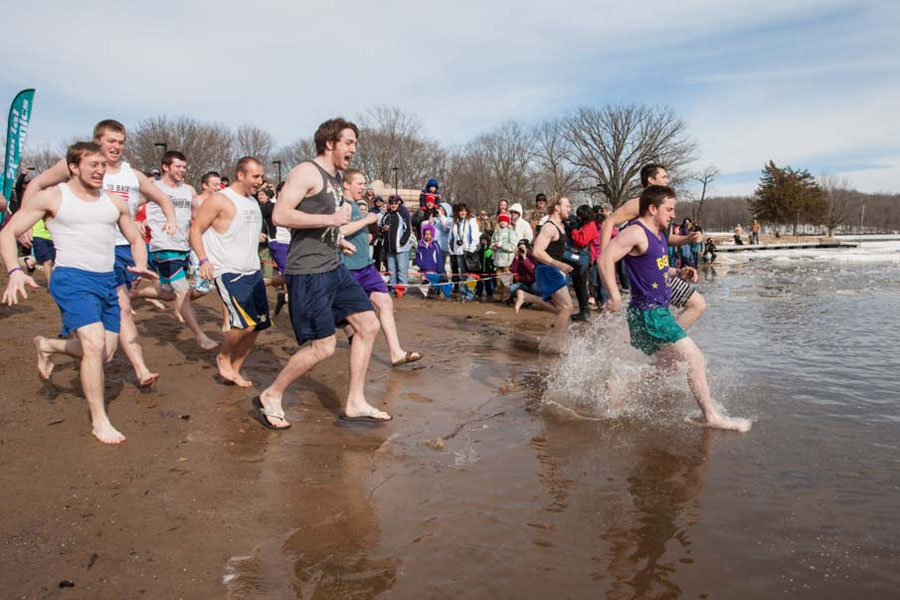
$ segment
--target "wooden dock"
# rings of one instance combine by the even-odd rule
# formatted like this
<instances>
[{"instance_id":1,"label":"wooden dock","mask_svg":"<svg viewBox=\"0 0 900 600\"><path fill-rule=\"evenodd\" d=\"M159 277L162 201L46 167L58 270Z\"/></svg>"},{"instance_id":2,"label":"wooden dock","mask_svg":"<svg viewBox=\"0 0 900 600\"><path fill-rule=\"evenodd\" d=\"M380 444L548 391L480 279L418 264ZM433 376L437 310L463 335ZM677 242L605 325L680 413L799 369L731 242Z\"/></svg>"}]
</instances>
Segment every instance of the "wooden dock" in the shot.
<instances>
[{"instance_id":1,"label":"wooden dock","mask_svg":"<svg viewBox=\"0 0 900 600\"><path fill-rule=\"evenodd\" d=\"M752 245L717 245L717 252L731 252L772 250L795 249L812 249L835 248L858 248L859 242L835 241L825 241L821 242L805 242L764 244Z\"/></svg>"}]
</instances>

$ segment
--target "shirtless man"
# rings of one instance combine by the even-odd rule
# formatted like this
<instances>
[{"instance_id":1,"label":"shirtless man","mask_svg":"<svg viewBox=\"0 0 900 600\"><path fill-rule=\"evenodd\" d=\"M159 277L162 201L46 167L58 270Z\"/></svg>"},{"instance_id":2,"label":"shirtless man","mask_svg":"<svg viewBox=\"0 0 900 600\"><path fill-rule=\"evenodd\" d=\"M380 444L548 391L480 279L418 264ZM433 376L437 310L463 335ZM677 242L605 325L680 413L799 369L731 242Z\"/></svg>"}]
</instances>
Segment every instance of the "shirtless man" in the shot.
<instances>
[{"instance_id":1,"label":"shirtless man","mask_svg":"<svg viewBox=\"0 0 900 600\"><path fill-rule=\"evenodd\" d=\"M21 235L42 219L53 236L57 253L50 291L61 312L64 334L74 331L78 339L35 338L40 376L48 380L53 369L52 355L62 354L81 359L80 374L83 390L91 413L92 433L101 443L118 444L127 439L110 422L105 409L103 363L110 361L115 351L121 322L114 269L116 235L120 232L129 243L136 265L128 267L131 273L152 277L145 267L147 258L144 243L125 203L103 190L107 161L99 145L89 142L79 142L70 147L64 160L70 173L69 181L31 195L0 234L0 256L8 269L9 279L2 301L10 305L17 303L19 294L27 298L25 286L39 286L17 266L16 236Z\"/></svg>"},{"instance_id":2,"label":"shirtless man","mask_svg":"<svg viewBox=\"0 0 900 600\"><path fill-rule=\"evenodd\" d=\"M188 235L191 224L193 201L197 194L193 187L183 182L187 171L187 161L183 153L175 150L168 150L162 160L162 177L153 183L169 198L175 208L177 231L174 235L167 234L163 229L166 223L166 217L157 205L148 205L146 211L146 221L151 233L149 246L151 258L159 273L159 286L136 288L131 293L131 298L154 298L169 301L173 300L183 323L192 331L199 346L204 350L211 350L217 347L217 343L206 335L200 326L191 302L191 290L187 275L190 265Z\"/></svg>"},{"instance_id":3,"label":"shirtless man","mask_svg":"<svg viewBox=\"0 0 900 600\"><path fill-rule=\"evenodd\" d=\"M515 312L518 313L525 302L531 302L555 314L551 343L546 349L553 353L562 352L564 346L568 324L573 310L573 304L568 288L566 275L571 272L573 267L563 260L566 242L564 222L568 219L571 213L571 201L565 197L554 197L547 207L547 216L534 242L532 256L539 263L536 269L536 282L542 293L541 297L530 294L521 289L516 292Z\"/></svg>"},{"instance_id":4,"label":"shirtless man","mask_svg":"<svg viewBox=\"0 0 900 600\"><path fill-rule=\"evenodd\" d=\"M378 221L379 215L372 213L363 213L357 204L362 197L365 187L365 175L358 169L348 169L343 172L343 191L347 206L351 206L351 222L340 227L340 232L353 247L352 254L342 256L342 262L366 293L376 309L381 327L389 349L392 366L395 367L420 360L422 356L419 352L404 351L400 343L393 312L393 302L381 274L374 268L374 262L369 253L370 248L368 226Z\"/></svg>"},{"instance_id":5,"label":"shirtless man","mask_svg":"<svg viewBox=\"0 0 900 600\"><path fill-rule=\"evenodd\" d=\"M163 230L170 236L177 231L174 209L169 199L149 178L122 159L122 153L126 138L125 127L117 121L110 119L99 122L94 128L93 141L100 146L107 163L103 184L104 191L126 203L132 220L142 203L148 200L161 208L166 220ZM159 374L150 371L144 361L143 354L134 320L129 292L134 283L134 276L131 268L135 265L128 241L120 232L115 241L117 292L122 321L119 336L122 348L134 368L139 387L149 387L159 378ZM68 177L68 167L63 159L31 181L25 191L23 205L35 193L66 181Z\"/></svg>"},{"instance_id":6,"label":"shirtless man","mask_svg":"<svg viewBox=\"0 0 900 600\"><path fill-rule=\"evenodd\" d=\"M702 316L706 309L706 299L690 284L698 282L699 277L695 269L688 267L682 270L684 279L679 278L673 281L670 305L675 307L684 309L676 318L679 324L686 331ZM628 200L603 222L600 235L601 253L610 242L613 228L616 228L637 218L639 214L639 197ZM665 168L658 164L647 164L640 171L641 185L645 188L650 185L669 186L669 176ZM698 232L688 236L668 233L668 245L677 246L702 241L702 234Z\"/></svg>"},{"instance_id":7,"label":"shirtless man","mask_svg":"<svg viewBox=\"0 0 900 600\"><path fill-rule=\"evenodd\" d=\"M283 395L290 384L308 372L317 364L333 355L336 347L336 327L347 322L356 331L350 348L349 389L344 411L338 417L344 421L380 422L391 420L391 416L367 403L364 393L365 378L374 342L379 330L379 323L370 300L339 259L337 251L339 228L349 222L349 212L339 209L343 194L337 171L347 169L356 151L358 128L351 122L338 118L321 123L314 136L317 155L313 160L299 164L290 171L273 212L274 225L293 229L286 265L286 281L289 291L289 311L296 338L301 347L291 358L273 382L253 401L260 421L265 427L281 429L289 426L282 408Z\"/></svg>"},{"instance_id":8,"label":"shirtless man","mask_svg":"<svg viewBox=\"0 0 900 600\"><path fill-rule=\"evenodd\" d=\"M190 228L190 245L198 257L201 276L208 280L214 280L221 299L229 311L231 328L225 334L225 340L216 358L219 375L228 382L241 387L252 387L252 382L240 375L240 370L260 331L270 327L267 298L260 268L258 241L262 218L258 203L253 197L263 181L264 171L262 164L256 159L248 156L240 159L236 166L236 181L202 203Z\"/></svg>"},{"instance_id":9,"label":"shirtless man","mask_svg":"<svg viewBox=\"0 0 900 600\"><path fill-rule=\"evenodd\" d=\"M748 420L730 418L720 413L710 395L702 352L673 317L668 308L671 291L671 281L684 273L672 273L668 263L668 244L665 233L675 216L675 193L667 186L649 185L639 197L639 216L631 225L622 230L600 255L600 274L610 296L606 306L610 312L619 311L621 296L615 281L614 263L624 258L626 270L632 285L631 299L627 313L631 344L648 355L658 355L660 367L677 362L687 363L689 386L706 422L710 427L747 432L751 426Z\"/></svg>"}]
</instances>

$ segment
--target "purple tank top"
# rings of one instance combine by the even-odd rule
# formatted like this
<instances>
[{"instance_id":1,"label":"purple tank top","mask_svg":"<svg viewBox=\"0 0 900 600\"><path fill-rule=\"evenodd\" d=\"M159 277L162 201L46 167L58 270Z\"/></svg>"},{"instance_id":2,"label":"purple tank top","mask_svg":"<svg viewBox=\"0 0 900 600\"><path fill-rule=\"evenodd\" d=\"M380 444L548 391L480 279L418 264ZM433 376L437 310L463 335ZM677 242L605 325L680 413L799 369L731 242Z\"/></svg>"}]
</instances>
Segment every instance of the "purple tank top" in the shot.
<instances>
[{"instance_id":1,"label":"purple tank top","mask_svg":"<svg viewBox=\"0 0 900 600\"><path fill-rule=\"evenodd\" d=\"M640 226L646 234L648 241L648 247L646 252L639 256L625 255L624 260L625 270L631 284L631 294L630 307L642 310L647 310L659 307L667 307L670 301L671 291L666 275L669 267L668 256L668 241L663 231L655 235L638 220L632 222L629 226Z\"/></svg>"}]
</instances>

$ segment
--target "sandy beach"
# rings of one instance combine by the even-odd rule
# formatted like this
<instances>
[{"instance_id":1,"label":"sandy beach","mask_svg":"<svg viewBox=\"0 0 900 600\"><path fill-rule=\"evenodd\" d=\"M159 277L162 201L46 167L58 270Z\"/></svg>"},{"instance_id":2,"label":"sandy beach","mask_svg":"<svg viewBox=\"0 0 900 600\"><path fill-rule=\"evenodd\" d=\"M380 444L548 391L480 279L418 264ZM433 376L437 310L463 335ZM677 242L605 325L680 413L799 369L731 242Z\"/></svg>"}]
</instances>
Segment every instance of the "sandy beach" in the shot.
<instances>
[{"instance_id":1,"label":"sandy beach","mask_svg":"<svg viewBox=\"0 0 900 600\"><path fill-rule=\"evenodd\" d=\"M541 333L548 315L526 311L518 319L506 305L429 301L409 296L398 303L397 316L405 347L425 352L422 362L392 370L381 337L369 372L367 390L370 400L396 416L393 423L371 427L340 427L335 418L346 391L347 344L341 341L336 357L319 366L289 394L285 407L295 427L283 433L266 431L251 417L250 400L254 392L216 383L213 353L202 353L172 315L143 306L136 316L147 362L163 376L152 391L138 391L130 366L120 352L107 368L106 391L112 421L129 437L121 448L103 446L93 439L74 361L60 360L49 384L38 379L31 337L56 333L59 313L45 289L40 289L23 305L2 310L0 441L4 458L0 473L0 484L5 490L0 531L4 572L0 577L0 596L7 598L46 598L69 592L81 597L221 598L228 561L289 530L310 530L324 542L323 552L355 552L378 529L365 507L368 494L377 483L369 475L394 436L412 434L437 449L469 419L483 415L468 412L508 391L516 382L502 385L503 374L492 374L483 381L465 381L454 375L454 353L470 354L491 349L493 336L518 335L526 351L536 340L523 332ZM259 389L273 377L296 346L284 312L250 355L245 370ZM207 332L214 337L219 299L213 295L196 303ZM316 526L331 519L345 523L341 528ZM268 582L275 590L284 580ZM72 592L59 587L74 582Z\"/></svg>"}]
</instances>

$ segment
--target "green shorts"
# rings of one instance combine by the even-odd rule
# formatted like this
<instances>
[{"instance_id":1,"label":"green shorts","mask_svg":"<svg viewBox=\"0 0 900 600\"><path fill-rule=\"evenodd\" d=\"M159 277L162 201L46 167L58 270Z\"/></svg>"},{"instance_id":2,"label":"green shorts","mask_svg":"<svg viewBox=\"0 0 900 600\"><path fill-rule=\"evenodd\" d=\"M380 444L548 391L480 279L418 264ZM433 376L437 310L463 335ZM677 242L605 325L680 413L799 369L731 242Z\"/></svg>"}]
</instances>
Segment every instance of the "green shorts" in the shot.
<instances>
[{"instance_id":1,"label":"green shorts","mask_svg":"<svg viewBox=\"0 0 900 600\"><path fill-rule=\"evenodd\" d=\"M648 355L654 355L663 345L672 344L688 336L675 319L667 307L659 307L649 310L642 310L630 307L627 312L627 320L630 333L631 345Z\"/></svg>"}]
</instances>

